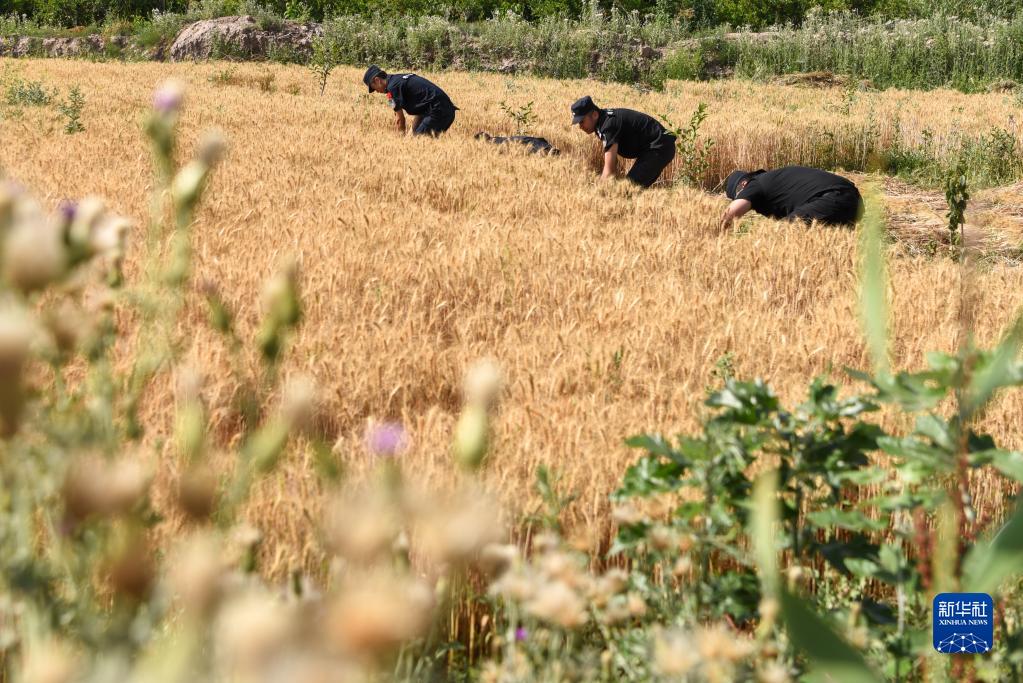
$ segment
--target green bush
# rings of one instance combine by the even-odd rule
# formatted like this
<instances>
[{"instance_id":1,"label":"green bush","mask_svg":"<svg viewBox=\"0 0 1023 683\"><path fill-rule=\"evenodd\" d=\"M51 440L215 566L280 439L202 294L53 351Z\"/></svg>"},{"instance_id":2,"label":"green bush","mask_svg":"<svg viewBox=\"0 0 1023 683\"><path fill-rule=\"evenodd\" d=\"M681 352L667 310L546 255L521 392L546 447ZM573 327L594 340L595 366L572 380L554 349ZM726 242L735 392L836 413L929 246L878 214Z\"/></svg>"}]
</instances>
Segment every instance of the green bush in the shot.
<instances>
[{"instance_id":1,"label":"green bush","mask_svg":"<svg viewBox=\"0 0 1023 683\"><path fill-rule=\"evenodd\" d=\"M57 90L49 91L41 81L25 81L21 79L16 79L6 88L5 100L8 105L41 106L49 105L57 94Z\"/></svg>"}]
</instances>

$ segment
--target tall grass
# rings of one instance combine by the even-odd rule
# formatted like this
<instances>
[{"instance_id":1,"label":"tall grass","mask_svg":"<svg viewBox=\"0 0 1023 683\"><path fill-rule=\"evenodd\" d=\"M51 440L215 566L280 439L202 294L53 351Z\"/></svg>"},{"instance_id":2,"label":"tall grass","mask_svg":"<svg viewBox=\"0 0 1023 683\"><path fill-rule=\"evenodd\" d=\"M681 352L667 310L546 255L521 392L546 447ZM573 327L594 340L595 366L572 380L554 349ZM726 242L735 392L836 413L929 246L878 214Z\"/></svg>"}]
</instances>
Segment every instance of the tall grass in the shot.
<instances>
[{"instance_id":1,"label":"tall grass","mask_svg":"<svg viewBox=\"0 0 1023 683\"><path fill-rule=\"evenodd\" d=\"M530 22L511 12L498 15L487 21L467 24L436 17L393 18L348 16L337 17L325 23L325 41L334 48L342 63L359 64L376 61L435 68L453 67L474 70L507 70L559 78L577 78L591 75L605 80L625 82L648 81L653 70L653 60L642 57L640 46L664 46L687 35L685 24L678 22L651 22L637 14L615 10L604 12L592 4L582 18L549 17Z\"/></svg>"},{"instance_id":2,"label":"tall grass","mask_svg":"<svg viewBox=\"0 0 1023 683\"><path fill-rule=\"evenodd\" d=\"M732 53L723 60L733 64L737 74L757 78L797 72L830 71L867 79L876 87L921 88L952 87L968 91L981 90L991 83L1001 79L1023 80L1023 14L1011 19L988 18L973 22L943 15L917 20L887 20L865 19L846 13L827 14L813 13L800 28L778 28L768 37L741 37L726 49Z\"/></svg>"},{"instance_id":3,"label":"tall grass","mask_svg":"<svg viewBox=\"0 0 1023 683\"><path fill-rule=\"evenodd\" d=\"M875 87L924 88L950 87L977 92L991 85L1012 86L1004 81L1023 81L1023 14L1001 18L985 15L969 19L942 13L917 19L864 18L853 13L811 11L801 25L775 27L763 32L730 32L727 26L697 29L685 18L601 9L596 3L586 3L579 17L556 15L529 21L509 10L482 21L467 22L441 16L337 15L325 20L322 49L332 52L337 60L353 66L382 61L414 68L459 69L521 73L558 78L593 78L660 88L668 79L711 79L734 74L763 80L791 73L826 71L868 80ZM132 35L139 51L169 45L179 30L189 22L220 15L226 8L214 3L195 7L187 13L154 12L150 18L135 21L111 20L100 26L74 31L44 26L17 14L0 17L0 36L82 35L91 32ZM230 10L254 15L264 29L279 25L286 18L251 1ZM290 62L297 58L293 51L277 49L266 58Z\"/></svg>"}]
</instances>

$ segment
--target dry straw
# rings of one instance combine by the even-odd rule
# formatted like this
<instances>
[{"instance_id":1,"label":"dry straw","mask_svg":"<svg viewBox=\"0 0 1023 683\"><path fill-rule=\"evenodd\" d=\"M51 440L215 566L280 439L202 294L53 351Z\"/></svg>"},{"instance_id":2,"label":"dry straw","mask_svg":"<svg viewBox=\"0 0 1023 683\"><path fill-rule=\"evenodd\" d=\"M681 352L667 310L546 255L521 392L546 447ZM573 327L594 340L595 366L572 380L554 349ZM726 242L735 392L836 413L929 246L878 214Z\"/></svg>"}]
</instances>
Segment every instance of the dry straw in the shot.
<instances>
[{"instance_id":1,"label":"dry straw","mask_svg":"<svg viewBox=\"0 0 1023 683\"><path fill-rule=\"evenodd\" d=\"M570 125L568 102L585 93L605 105L629 106L682 121L703 100L710 106L704 132L715 139L709 174L777 164L827 130L861 130L872 115L880 139L918 140L930 128L939 147L956 130L978 134L1008 121L1014 105L1002 95L863 93L845 114L841 90L809 90L735 82L673 85L666 93L645 93L620 85L459 74L426 74L443 85L462 109L451 133L440 140L402 139L391 133L389 109L360 86L357 69L338 69L321 98L304 68L238 65L239 72L272 71L279 91L210 82L217 65L92 63L29 60L12 63L19 75L64 87L77 82L88 100L84 134L61 136L53 113L35 109L0 125L3 170L50 202L93 194L107 197L113 210L146 225L151 168L140 124L155 85L171 74L188 87L180 151L190 156L202 129L220 128L232 144L197 215L193 282L212 282L246 340L255 339L261 312L255 293L288 256L296 257L304 307L302 326L280 371L286 377L311 376L317 382L317 427L328 434L340 461L353 476L372 469L364 438L368 425L397 420L407 428L409 448L398 455L422 485L451 484L450 441L463 401L461 378L472 361L491 356L503 369L501 403L490 424L489 484L519 508L533 506L533 472L543 462L563 473L564 487L579 491L573 520L607 533L611 525L607 496L633 458L621 439L642 430L694 430L716 359L731 351L737 375L765 377L791 403L817 373L869 366L857 318L856 239L849 230L803 228L752 218L740 235L718 232L722 198L683 188L637 192L622 185L594 186L595 143ZM918 367L925 351L955 348L958 271L947 259L912 254L890 261L893 366ZM298 451L257 487L243 516L264 532L264 565L273 575L321 566L313 524L323 506L311 456ZM192 340L207 378L200 396L210 417L214 468L229 465L216 455L239 433L229 372L231 351L206 323L205 296L195 283L181 332ZM977 276L979 343L990 344L1023 297L1023 273L997 263ZM564 151L559 159L504 152L471 139L476 131L507 132L512 124L500 111L500 101L537 103L534 132ZM144 392L142 416L149 440L163 436L173 449L175 379L160 376ZM170 456L160 460L153 487L169 533L179 525L177 482L188 464ZM997 442L1019 448L1020 395L995 404L984 419ZM977 506L1001 505L1001 493L977 479ZM663 665L678 668L676 636L665 636ZM138 243L127 253L127 278L138 274ZM244 360L253 371L259 362L254 350Z\"/></svg>"}]
</instances>

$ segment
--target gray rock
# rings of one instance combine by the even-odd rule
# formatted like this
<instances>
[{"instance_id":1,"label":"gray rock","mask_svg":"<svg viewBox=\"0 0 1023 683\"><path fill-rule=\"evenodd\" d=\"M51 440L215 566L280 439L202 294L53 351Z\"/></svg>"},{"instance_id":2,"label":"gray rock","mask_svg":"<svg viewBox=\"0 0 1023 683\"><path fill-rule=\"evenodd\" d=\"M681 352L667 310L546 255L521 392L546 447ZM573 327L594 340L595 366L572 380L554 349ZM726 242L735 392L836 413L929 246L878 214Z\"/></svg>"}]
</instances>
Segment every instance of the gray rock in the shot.
<instances>
[{"instance_id":1,"label":"gray rock","mask_svg":"<svg viewBox=\"0 0 1023 683\"><path fill-rule=\"evenodd\" d=\"M652 59L659 58L663 55L661 51L651 46L644 45L639 48L639 56L643 59Z\"/></svg>"},{"instance_id":2,"label":"gray rock","mask_svg":"<svg viewBox=\"0 0 1023 683\"><path fill-rule=\"evenodd\" d=\"M42 41L42 46L43 54L49 57L79 57L83 55L97 50L94 44L90 39L95 37L99 42L98 50L102 49L102 38L99 36L90 36L87 38L78 37L66 38L47 38Z\"/></svg>"},{"instance_id":3,"label":"gray rock","mask_svg":"<svg viewBox=\"0 0 1023 683\"><path fill-rule=\"evenodd\" d=\"M287 50L306 58L312 54L312 41L323 32L319 24L304 24L290 21L276 22L271 25L262 25L252 16L245 15L218 18L200 21L187 26L178 34L170 48L170 57L172 61L205 60L215 57L233 57L247 59L266 59L273 48Z\"/></svg>"},{"instance_id":4,"label":"gray rock","mask_svg":"<svg viewBox=\"0 0 1023 683\"><path fill-rule=\"evenodd\" d=\"M13 45L10 54L14 57L24 57L31 54L33 46L33 39L30 37L19 37Z\"/></svg>"}]
</instances>

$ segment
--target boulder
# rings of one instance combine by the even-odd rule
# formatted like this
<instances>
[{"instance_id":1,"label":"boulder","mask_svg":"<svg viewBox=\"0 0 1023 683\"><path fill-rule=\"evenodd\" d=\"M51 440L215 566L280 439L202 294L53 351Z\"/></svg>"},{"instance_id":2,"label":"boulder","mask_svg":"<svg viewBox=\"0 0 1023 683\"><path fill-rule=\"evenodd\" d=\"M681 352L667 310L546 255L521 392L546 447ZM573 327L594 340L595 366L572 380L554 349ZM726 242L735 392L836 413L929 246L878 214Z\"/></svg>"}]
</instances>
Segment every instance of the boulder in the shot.
<instances>
[{"instance_id":1,"label":"boulder","mask_svg":"<svg viewBox=\"0 0 1023 683\"><path fill-rule=\"evenodd\" d=\"M994 81L987 86L987 91L994 93L1010 93L1016 91L1020 86L1017 82L1011 79L1000 79Z\"/></svg>"},{"instance_id":2,"label":"boulder","mask_svg":"<svg viewBox=\"0 0 1023 683\"><path fill-rule=\"evenodd\" d=\"M31 37L17 37L11 46L10 55L14 57L23 57L31 55L34 42Z\"/></svg>"},{"instance_id":3,"label":"boulder","mask_svg":"<svg viewBox=\"0 0 1023 683\"><path fill-rule=\"evenodd\" d=\"M660 59L663 55L662 51L648 45L643 45L638 49L639 57L643 59Z\"/></svg>"},{"instance_id":4,"label":"boulder","mask_svg":"<svg viewBox=\"0 0 1023 683\"><path fill-rule=\"evenodd\" d=\"M44 39L42 43L43 54L49 57L79 57L83 55L101 51L103 46L102 39L99 35L86 37L52 38Z\"/></svg>"},{"instance_id":5,"label":"boulder","mask_svg":"<svg viewBox=\"0 0 1023 683\"><path fill-rule=\"evenodd\" d=\"M200 21L187 26L178 34L170 48L170 57L172 61L205 60L215 57L250 59L266 59L274 48L282 49L306 58L312 54L312 41L323 32L319 24L305 24L289 21L274 22L270 24L260 23L251 15L223 17Z\"/></svg>"}]
</instances>

